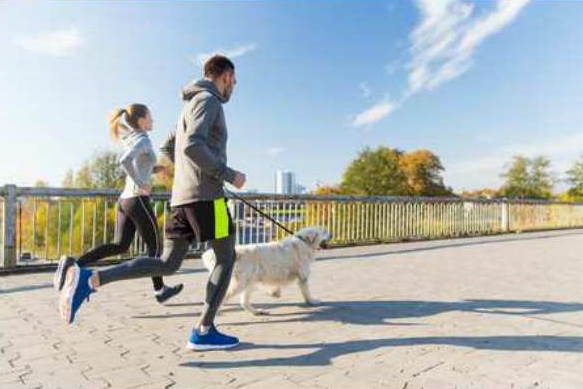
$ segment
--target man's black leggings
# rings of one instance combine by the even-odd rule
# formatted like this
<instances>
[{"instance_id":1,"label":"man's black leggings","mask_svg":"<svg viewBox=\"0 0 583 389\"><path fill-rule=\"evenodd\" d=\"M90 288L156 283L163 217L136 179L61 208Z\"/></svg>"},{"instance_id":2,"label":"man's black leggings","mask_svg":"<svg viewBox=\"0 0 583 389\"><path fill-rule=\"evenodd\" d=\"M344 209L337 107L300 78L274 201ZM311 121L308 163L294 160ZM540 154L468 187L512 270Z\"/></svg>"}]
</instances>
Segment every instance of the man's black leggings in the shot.
<instances>
[{"instance_id":1,"label":"man's black leggings","mask_svg":"<svg viewBox=\"0 0 583 389\"><path fill-rule=\"evenodd\" d=\"M90 251L81 256L78 260L79 266L86 266L100 259L121 254L128 251L137 230L146 245L148 256L158 258L162 252L162 244L155 215L150 203L150 198L146 196L141 196L122 199L118 200L117 213L117 221L114 239L112 243L105 244L94 248ZM157 276L152 278L154 289L157 290L161 289L164 285L162 277Z\"/></svg>"},{"instance_id":2,"label":"man's black leggings","mask_svg":"<svg viewBox=\"0 0 583 389\"><path fill-rule=\"evenodd\" d=\"M230 282L236 256L235 247L236 236L231 217L224 198L219 198L211 201L200 201L173 208L166 226L166 237L162 254L160 258L141 257L98 271L99 284L103 285L118 281L145 277L164 276L175 273L180 267L191 243L197 236L200 241L209 241L215 253L216 263L207 282L206 289L205 304L199 324L205 326L211 325L226 293Z\"/></svg>"},{"instance_id":3,"label":"man's black leggings","mask_svg":"<svg viewBox=\"0 0 583 389\"><path fill-rule=\"evenodd\" d=\"M123 280L154 276L171 275L179 269L191 243L190 239L181 238L177 239L165 239L163 253L160 259L142 257L97 271L99 278L100 285ZM211 245L216 255L216 264L210 275L206 288L205 305L201 315L200 324L207 326L213 324L216 313L222 302L230 282L236 256L235 249L235 235L232 234L224 238L212 240Z\"/></svg>"}]
</instances>

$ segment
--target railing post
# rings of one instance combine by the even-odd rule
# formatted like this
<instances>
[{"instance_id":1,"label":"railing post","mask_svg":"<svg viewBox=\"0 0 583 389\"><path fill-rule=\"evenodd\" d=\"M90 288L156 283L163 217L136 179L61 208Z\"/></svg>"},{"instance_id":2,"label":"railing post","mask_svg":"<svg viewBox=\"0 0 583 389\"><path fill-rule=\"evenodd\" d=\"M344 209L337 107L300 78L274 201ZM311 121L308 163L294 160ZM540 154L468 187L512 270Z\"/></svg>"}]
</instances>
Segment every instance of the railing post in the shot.
<instances>
[{"instance_id":1,"label":"railing post","mask_svg":"<svg viewBox=\"0 0 583 389\"><path fill-rule=\"evenodd\" d=\"M509 232L510 228L509 211L509 202L506 200L504 200L500 203L502 208L501 217L501 228L502 232Z\"/></svg>"},{"instance_id":2,"label":"railing post","mask_svg":"<svg viewBox=\"0 0 583 389\"><path fill-rule=\"evenodd\" d=\"M16 185L4 185L4 199L2 232L3 240L3 244L0 250L0 267L5 268L9 268L16 267L16 238L17 206Z\"/></svg>"}]
</instances>

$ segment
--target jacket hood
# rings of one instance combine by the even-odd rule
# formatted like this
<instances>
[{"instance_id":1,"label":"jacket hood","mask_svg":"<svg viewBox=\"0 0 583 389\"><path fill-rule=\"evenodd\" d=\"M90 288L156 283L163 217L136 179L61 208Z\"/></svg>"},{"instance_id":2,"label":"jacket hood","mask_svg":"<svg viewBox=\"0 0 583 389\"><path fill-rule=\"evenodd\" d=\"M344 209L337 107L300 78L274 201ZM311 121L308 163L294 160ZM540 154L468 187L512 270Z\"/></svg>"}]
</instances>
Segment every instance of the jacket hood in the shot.
<instances>
[{"instance_id":1,"label":"jacket hood","mask_svg":"<svg viewBox=\"0 0 583 389\"><path fill-rule=\"evenodd\" d=\"M228 100L221 95L213 82L205 79L200 79L202 80L195 81L188 84L183 88L181 92L181 96L183 101L189 101L198 93L205 91L209 92L218 98L221 103L226 103Z\"/></svg>"}]
</instances>

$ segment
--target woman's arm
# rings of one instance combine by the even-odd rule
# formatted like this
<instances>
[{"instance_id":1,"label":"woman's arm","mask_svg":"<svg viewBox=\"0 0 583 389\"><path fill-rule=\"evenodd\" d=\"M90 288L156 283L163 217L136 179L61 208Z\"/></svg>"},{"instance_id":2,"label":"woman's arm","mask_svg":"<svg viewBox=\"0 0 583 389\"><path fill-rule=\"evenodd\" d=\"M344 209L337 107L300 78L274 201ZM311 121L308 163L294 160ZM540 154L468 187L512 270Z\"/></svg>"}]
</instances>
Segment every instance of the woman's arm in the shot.
<instances>
[{"instance_id":1,"label":"woman's arm","mask_svg":"<svg viewBox=\"0 0 583 389\"><path fill-rule=\"evenodd\" d=\"M145 181L141 179L135 167L134 163L137 156L143 152L147 146L148 139L140 139L137 143L123 153L120 157L119 162L122 169L136 184L140 189L149 189L149 187Z\"/></svg>"}]
</instances>

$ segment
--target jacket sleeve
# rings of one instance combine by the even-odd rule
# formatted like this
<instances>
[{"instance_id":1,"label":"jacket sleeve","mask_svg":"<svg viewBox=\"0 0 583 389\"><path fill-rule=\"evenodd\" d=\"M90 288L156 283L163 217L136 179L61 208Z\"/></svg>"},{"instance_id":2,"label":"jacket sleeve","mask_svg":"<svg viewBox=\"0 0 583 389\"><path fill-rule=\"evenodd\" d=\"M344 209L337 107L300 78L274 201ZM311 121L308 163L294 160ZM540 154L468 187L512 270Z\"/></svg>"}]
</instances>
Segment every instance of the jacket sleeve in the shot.
<instances>
[{"instance_id":1,"label":"jacket sleeve","mask_svg":"<svg viewBox=\"0 0 583 389\"><path fill-rule=\"evenodd\" d=\"M168 136L167 138L161 146L160 149L161 154L168 158L173 164L175 161L175 148L176 132L172 131Z\"/></svg>"},{"instance_id":2,"label":"jacket sleeve","mask_svg":"<svg viewBox=\"0 0 583 389\"><path fill-rule=\"evenodd\" d=\"M140 178L134 164L136 157L142 153L145 149L147 140L145 139L141 139L135 144L121 155L119 161L121 167L124 172L141 188L145 187L146 183Z\"/></svg>"},{"instance_id":3,"label":"jacket sleeve","mask_svg":"<svg viewBox=\"0 0 583 389\"><path fill-rule=\"evenodd\" d=\"M185 155L205 173L221 181L226 181L232 184L235 177L236 171L227 166L214 155L208 146L208 138L211 127L217 118L221 108L220 104L213 95L198 102L193 108L190 119L192 121L187 126L187 141L184 150Z\"/></svg>"}]
</instances>

